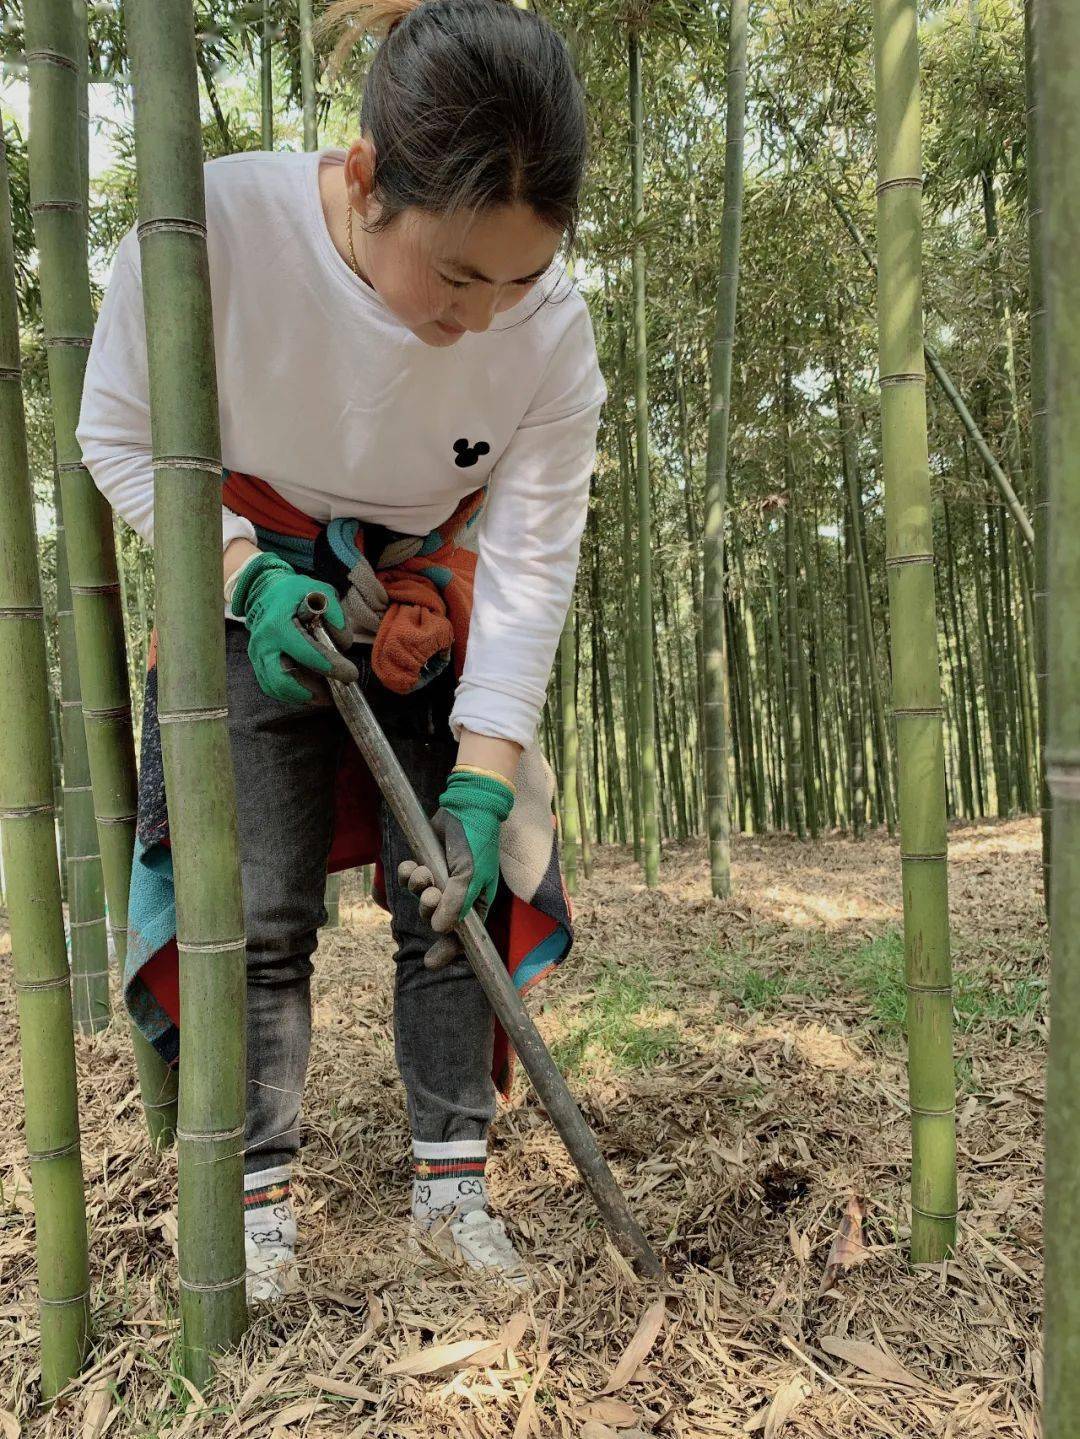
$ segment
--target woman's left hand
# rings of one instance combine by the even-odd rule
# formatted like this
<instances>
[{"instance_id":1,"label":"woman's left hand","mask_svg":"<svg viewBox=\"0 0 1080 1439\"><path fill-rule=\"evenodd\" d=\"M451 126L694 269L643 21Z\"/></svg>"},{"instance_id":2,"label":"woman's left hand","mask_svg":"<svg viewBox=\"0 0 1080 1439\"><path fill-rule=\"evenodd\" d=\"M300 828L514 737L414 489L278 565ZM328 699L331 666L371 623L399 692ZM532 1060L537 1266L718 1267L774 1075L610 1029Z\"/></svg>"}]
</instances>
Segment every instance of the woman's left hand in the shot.
<instances>
[{"instance_id":1,"label":"woman's left hand","mask_svg":"<svg viewBox=\"0 0 1080 1439\"><path fill-rule=\"evenodd\" d=\"M444 890L438 887L430 870L409 859L399 866L399 877L420 900L421 915L442 938L425 957L427 968L440 969L461 950L453 931L476 904L479 913L484 914L495 896L499 877L499 839L501 827L513 807L515 792L510 782L496 773L458 764L453 771L431 824L444 851L448 880Z\"/></svg>"}]
</instances>

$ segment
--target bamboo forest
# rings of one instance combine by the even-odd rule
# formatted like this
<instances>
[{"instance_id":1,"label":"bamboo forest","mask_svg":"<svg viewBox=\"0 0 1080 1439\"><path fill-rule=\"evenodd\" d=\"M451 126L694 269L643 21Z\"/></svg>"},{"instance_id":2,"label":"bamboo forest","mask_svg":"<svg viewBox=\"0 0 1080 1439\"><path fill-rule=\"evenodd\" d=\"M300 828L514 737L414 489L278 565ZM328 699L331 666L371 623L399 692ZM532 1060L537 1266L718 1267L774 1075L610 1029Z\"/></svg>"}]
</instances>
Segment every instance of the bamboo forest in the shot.
<instances>
[{"instance_id":1,"label":"bamboo forest","mask_svg":"<svg viewBox=\"0 0 1080 1439\"><path fill-rule=\"evenodd\" d=\"M1080 6L1066 0L0 0L0 1435L380 1439L842 1439L1072 1439L1080 1410L1080 499ZM415 276L434 263L440 299L423 309Z\"/></svg>"}]
</instances>

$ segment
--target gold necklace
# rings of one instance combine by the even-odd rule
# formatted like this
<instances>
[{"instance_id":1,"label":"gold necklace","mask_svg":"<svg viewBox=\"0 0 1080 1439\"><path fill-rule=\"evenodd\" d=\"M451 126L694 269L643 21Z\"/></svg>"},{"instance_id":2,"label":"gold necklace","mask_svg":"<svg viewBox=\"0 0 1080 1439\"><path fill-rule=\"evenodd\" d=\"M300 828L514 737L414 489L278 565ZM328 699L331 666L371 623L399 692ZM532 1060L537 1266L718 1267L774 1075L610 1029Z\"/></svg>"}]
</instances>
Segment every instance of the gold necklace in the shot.
<instances>
[{"instance_id":1,"label":"gold necklace","mask_svg":"<svg viewBox=\"0 0 1080 1439\"><path fill-rule=\"evenodd\" d=\"M350 202L347 207L347 240L351 266L356 275L363 280L363 277L359 269L355 255L353 237L353 208Z\"/></svg>"}]
</instances>

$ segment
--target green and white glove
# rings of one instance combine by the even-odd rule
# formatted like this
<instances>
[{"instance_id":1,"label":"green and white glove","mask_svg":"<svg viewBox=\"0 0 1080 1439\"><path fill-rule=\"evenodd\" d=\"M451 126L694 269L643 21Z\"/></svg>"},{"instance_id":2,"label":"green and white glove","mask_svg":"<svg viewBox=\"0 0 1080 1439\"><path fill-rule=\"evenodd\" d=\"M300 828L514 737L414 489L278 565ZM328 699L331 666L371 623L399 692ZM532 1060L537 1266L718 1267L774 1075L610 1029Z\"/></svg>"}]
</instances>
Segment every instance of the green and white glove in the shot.
<instances>
[{"instance_id":1,"label":"green and white glove","mask_svg":"<svg viewBox=\"0 0 1080 1439\"><path fill-rule=\"evenodd\" d=\"M482 918L495 896L499 878L499 842L501 826L512 810L516 793L511 783L493 772L466 765L455 765L431 824L444 850L448 879L445 889L439 889L430 870L409 859L399 866L399 877L419 899L421 916L442 938L425 954L425 965L430 969L441 969L462 951L454 929L475 905Z\"/></svg>"},{"instance_id":2,"label":"green and white glove","mask_svg":"<svg viewBox=\"0 0 1080 1439\"><path fill-rule=\"evenodd\" d=\"M334 648L319 646L300 622L299 611L307 595L316 590L328 597L322 622L336 645L346 650L353 641L337 595L330 585L297 573L287 561L264 551L246 562L239 573L230 602L233 613L243 619L250 635L248 653L263 692L284 702L305 703L321 697L319 682L304 676L304 670L352 684L359 679L357 668Z\"/></svg>"}]
</instances>

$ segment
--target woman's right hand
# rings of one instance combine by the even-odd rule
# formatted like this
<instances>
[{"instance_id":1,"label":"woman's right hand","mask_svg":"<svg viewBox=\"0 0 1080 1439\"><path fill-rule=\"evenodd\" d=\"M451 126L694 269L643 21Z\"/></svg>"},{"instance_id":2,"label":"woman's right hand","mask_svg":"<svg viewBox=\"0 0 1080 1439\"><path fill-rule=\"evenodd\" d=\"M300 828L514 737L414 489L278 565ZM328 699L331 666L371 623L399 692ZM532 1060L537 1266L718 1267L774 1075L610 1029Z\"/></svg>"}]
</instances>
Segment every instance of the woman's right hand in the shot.
<instances>
[{"instance_id":1,"label":"woman's right hand","mask_svg":"<svg viewBox=\"0 0 1080 1439\"><path fill-rule=\"evenodd\" d=\"M249 561L240 574L231 598L231 611L243 619L250 635L248 653L263 692L284 702L303 704L321 696L321 687L304 677L303 670L351 684L358 680L358 669L338 651L350 647L353 638L334 589L323 582L296 573L286 561L265 551ZM327 605L321 620L338 648L318 646L298 618L303 601L314 590L326 595Z\"/></svg>"}]
</instances>

